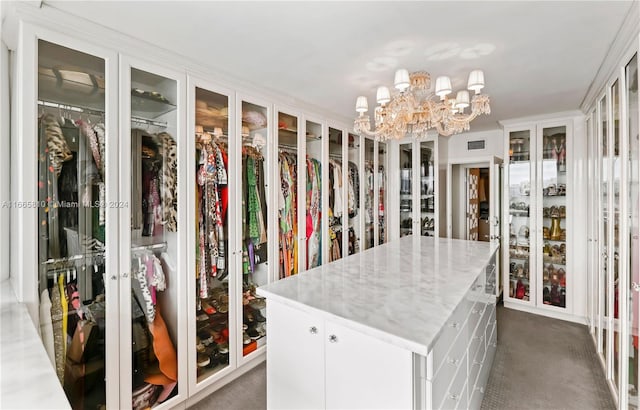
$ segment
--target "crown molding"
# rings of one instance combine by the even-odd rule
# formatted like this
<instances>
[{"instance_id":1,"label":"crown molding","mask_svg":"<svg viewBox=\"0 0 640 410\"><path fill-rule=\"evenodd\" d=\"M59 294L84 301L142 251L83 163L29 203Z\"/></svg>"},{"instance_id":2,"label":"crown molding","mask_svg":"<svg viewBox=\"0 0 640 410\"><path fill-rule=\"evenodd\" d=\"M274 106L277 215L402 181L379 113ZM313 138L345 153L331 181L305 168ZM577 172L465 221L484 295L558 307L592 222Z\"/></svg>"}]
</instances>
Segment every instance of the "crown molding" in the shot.
<instances>
[{"instance_id":1,"label":"crown molding","mask_svg":"<svg viewBox=\"0 0 640 410\"><path fill-rule=\"evenodd\" d=\"M521 125L524 123L537 123L546 121L561 120L573 120L581 118L585 116L584 112L580 110L569 110L571 111L566 111L546 114L530 116L523 117L505 120L502 120L498 122L502 128L509 127L515 125Z\"/></svg>"},{"instance_id":2,"label":"crown molding","mask_svg":"<svg viewBox=\"0 0 640 410\"><path fill-rule=\"evenodd\" d=\"M638 1L634 0L622 24L608 50L580 105L580 109L585 113L595 104L596 100L602 93L604 88L611 77L615 75L617 70L625 57L630 54L630 49L633 53L638 50L638 37L640 33L640 5Z\"/></svg>"}]
</instances>

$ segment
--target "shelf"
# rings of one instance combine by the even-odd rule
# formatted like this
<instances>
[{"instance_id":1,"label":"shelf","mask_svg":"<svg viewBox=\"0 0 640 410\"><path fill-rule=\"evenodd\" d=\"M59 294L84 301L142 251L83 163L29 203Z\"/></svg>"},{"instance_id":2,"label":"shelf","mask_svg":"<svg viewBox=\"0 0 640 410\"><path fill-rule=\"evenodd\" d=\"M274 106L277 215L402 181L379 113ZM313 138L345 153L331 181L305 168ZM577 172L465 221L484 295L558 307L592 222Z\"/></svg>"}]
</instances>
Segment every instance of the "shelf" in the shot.
<instances>
[{"instance_id":1,"label":"shelf","mask_svg":"<svg viewBox=\"0 0 640 410\"><path fill-rule=\"evenodd\" d=\"M510 254L509 257L510 259L521 260L528 260L530 256L529 255L523 256L518 256Z\"/></svg>"},{"instance_id":2,"label":"shelf","mask_svg":"<svg viewBox=\"0 0 640 410\"><path fill-rule=\"evenodd\" d=\"M509 209L509 213L510 215L519 216L529 216L529 211L527 210L523 210Z\"/></svg>"},{"instance_id":3,"label":"shelf","mask_svg":"<svg viewBox=\"0 0 640 410\"><path fill-rule=\"evenodd\" d=\"M566 239L564 240L557 239L543 238L544 242L545 241L555 242L566 243Z\"/></svg>"},{"instance_id":4,"label":"shelf","mask_svg":"<svg viewBox=\"0 0 640 410\"><path fill-rule=\"evenodd\" d=\"M131 94L131 115L135 117L139 117L155 119L160 116L176 110L176 105L172 104L168 101L166 99L162 100L141 95L132 89Z\"/></svg>"}]
</instances>

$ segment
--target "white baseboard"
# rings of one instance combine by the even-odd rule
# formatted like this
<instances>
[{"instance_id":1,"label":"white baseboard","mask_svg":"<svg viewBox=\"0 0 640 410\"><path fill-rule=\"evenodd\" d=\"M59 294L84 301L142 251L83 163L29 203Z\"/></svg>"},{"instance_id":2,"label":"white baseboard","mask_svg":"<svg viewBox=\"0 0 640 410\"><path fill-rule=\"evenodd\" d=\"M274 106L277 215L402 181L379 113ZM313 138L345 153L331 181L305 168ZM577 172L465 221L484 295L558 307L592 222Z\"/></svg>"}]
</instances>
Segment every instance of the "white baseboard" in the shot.
<instances>
[{"instance_id":1,"label":"white baseboard","mask_svg":"<svg viewBox=\"0 0 640 410\"><path fill-rule=\"evenodd\" d=\"M518 303L512 303L506 300L504 302L505 307L510 309L522 311L534 314L562 320L580 324L588 326L588 321L587 317L578 316L565 313L558 311L547 309L533 307Z\"/></svg>"}]
</instances>

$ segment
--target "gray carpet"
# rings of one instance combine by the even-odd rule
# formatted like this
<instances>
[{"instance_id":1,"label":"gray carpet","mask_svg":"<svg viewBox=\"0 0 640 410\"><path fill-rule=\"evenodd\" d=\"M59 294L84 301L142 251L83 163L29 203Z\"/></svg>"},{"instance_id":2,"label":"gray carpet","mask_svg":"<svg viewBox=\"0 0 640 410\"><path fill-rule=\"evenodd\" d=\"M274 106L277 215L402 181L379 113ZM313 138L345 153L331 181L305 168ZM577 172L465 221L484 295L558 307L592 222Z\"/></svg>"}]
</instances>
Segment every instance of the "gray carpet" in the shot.
<instances>
[{"instance_id":1,"label":"gray carpet","mask_svg":"<svg viewBox=\"0 0 640 410\"><path fill-rule=\"evenodd\" d=\"M497 312L498 324L498 346L481 410L542 409L615 409L615 404L610 394L592 342L585 326L508 309L500 305ZM243 376L212 394L190 408L196 410L212 409L239 410L266 409L266 365L263 363Z\"/></svg>"},{"instance_id":2,"label":"gray carpet","mask_svg":"<svg viewBox=\"0 0 640 410\"><path fill-rule=\"evenodd\" d=\"M498 328L498 346L481 410L507 409L615 409L615 404L605 380L604 372L598 360L594 344L585 326L504 308L500 305L497 312Z\"/></svg>"}]
</instances>

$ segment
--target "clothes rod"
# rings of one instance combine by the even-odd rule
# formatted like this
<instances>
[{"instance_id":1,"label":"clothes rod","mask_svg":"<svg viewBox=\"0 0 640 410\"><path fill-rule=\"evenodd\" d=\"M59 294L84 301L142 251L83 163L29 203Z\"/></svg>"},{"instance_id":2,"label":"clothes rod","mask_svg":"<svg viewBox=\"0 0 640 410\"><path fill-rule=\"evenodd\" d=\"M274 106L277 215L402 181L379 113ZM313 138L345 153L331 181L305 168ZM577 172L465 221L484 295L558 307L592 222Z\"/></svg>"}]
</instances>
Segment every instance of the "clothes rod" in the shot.
<instances>
[{"instance_id":1,"label":"clothes rod","mask_svg":"<svg viewBox=\"0 0 640 410\"><path fill-rule=\"evenodd\" d=\"M103 251L95 251L85 254L81 254L58 258L51 258L41 263L41 264L45 265L59 263L64 262L68 262L80 260L87 258L99 257L103 256Z\"/></svg>"},{"instance_id":2,"label":"clothes rod","mask_svg":"<svg viewBox=\"0 0 640 410\"><path fill-rule=\"evenodd\" d=\"M103 116L106 114L102 111L86 107L76 106L69 105L50 101L38 100L38 105L51 108L57 108L62 110L91 115L98 116ZM132 116L131 118L131 122L167 128L167 123L148 119L145 118Z\"/></svg>"},{"instance_id":3,"label":"clothes rod","mask_svg":"<svg viewBox=\"0 0 640 410\"><path fill-rule=\"evenodd\" d=\"M141 245L130 248L132 252L143 250L150 250L165 249L167 248L167 244L168 243L164 242L162 243L145 245Z\"/></svg>"}]
</instances>

